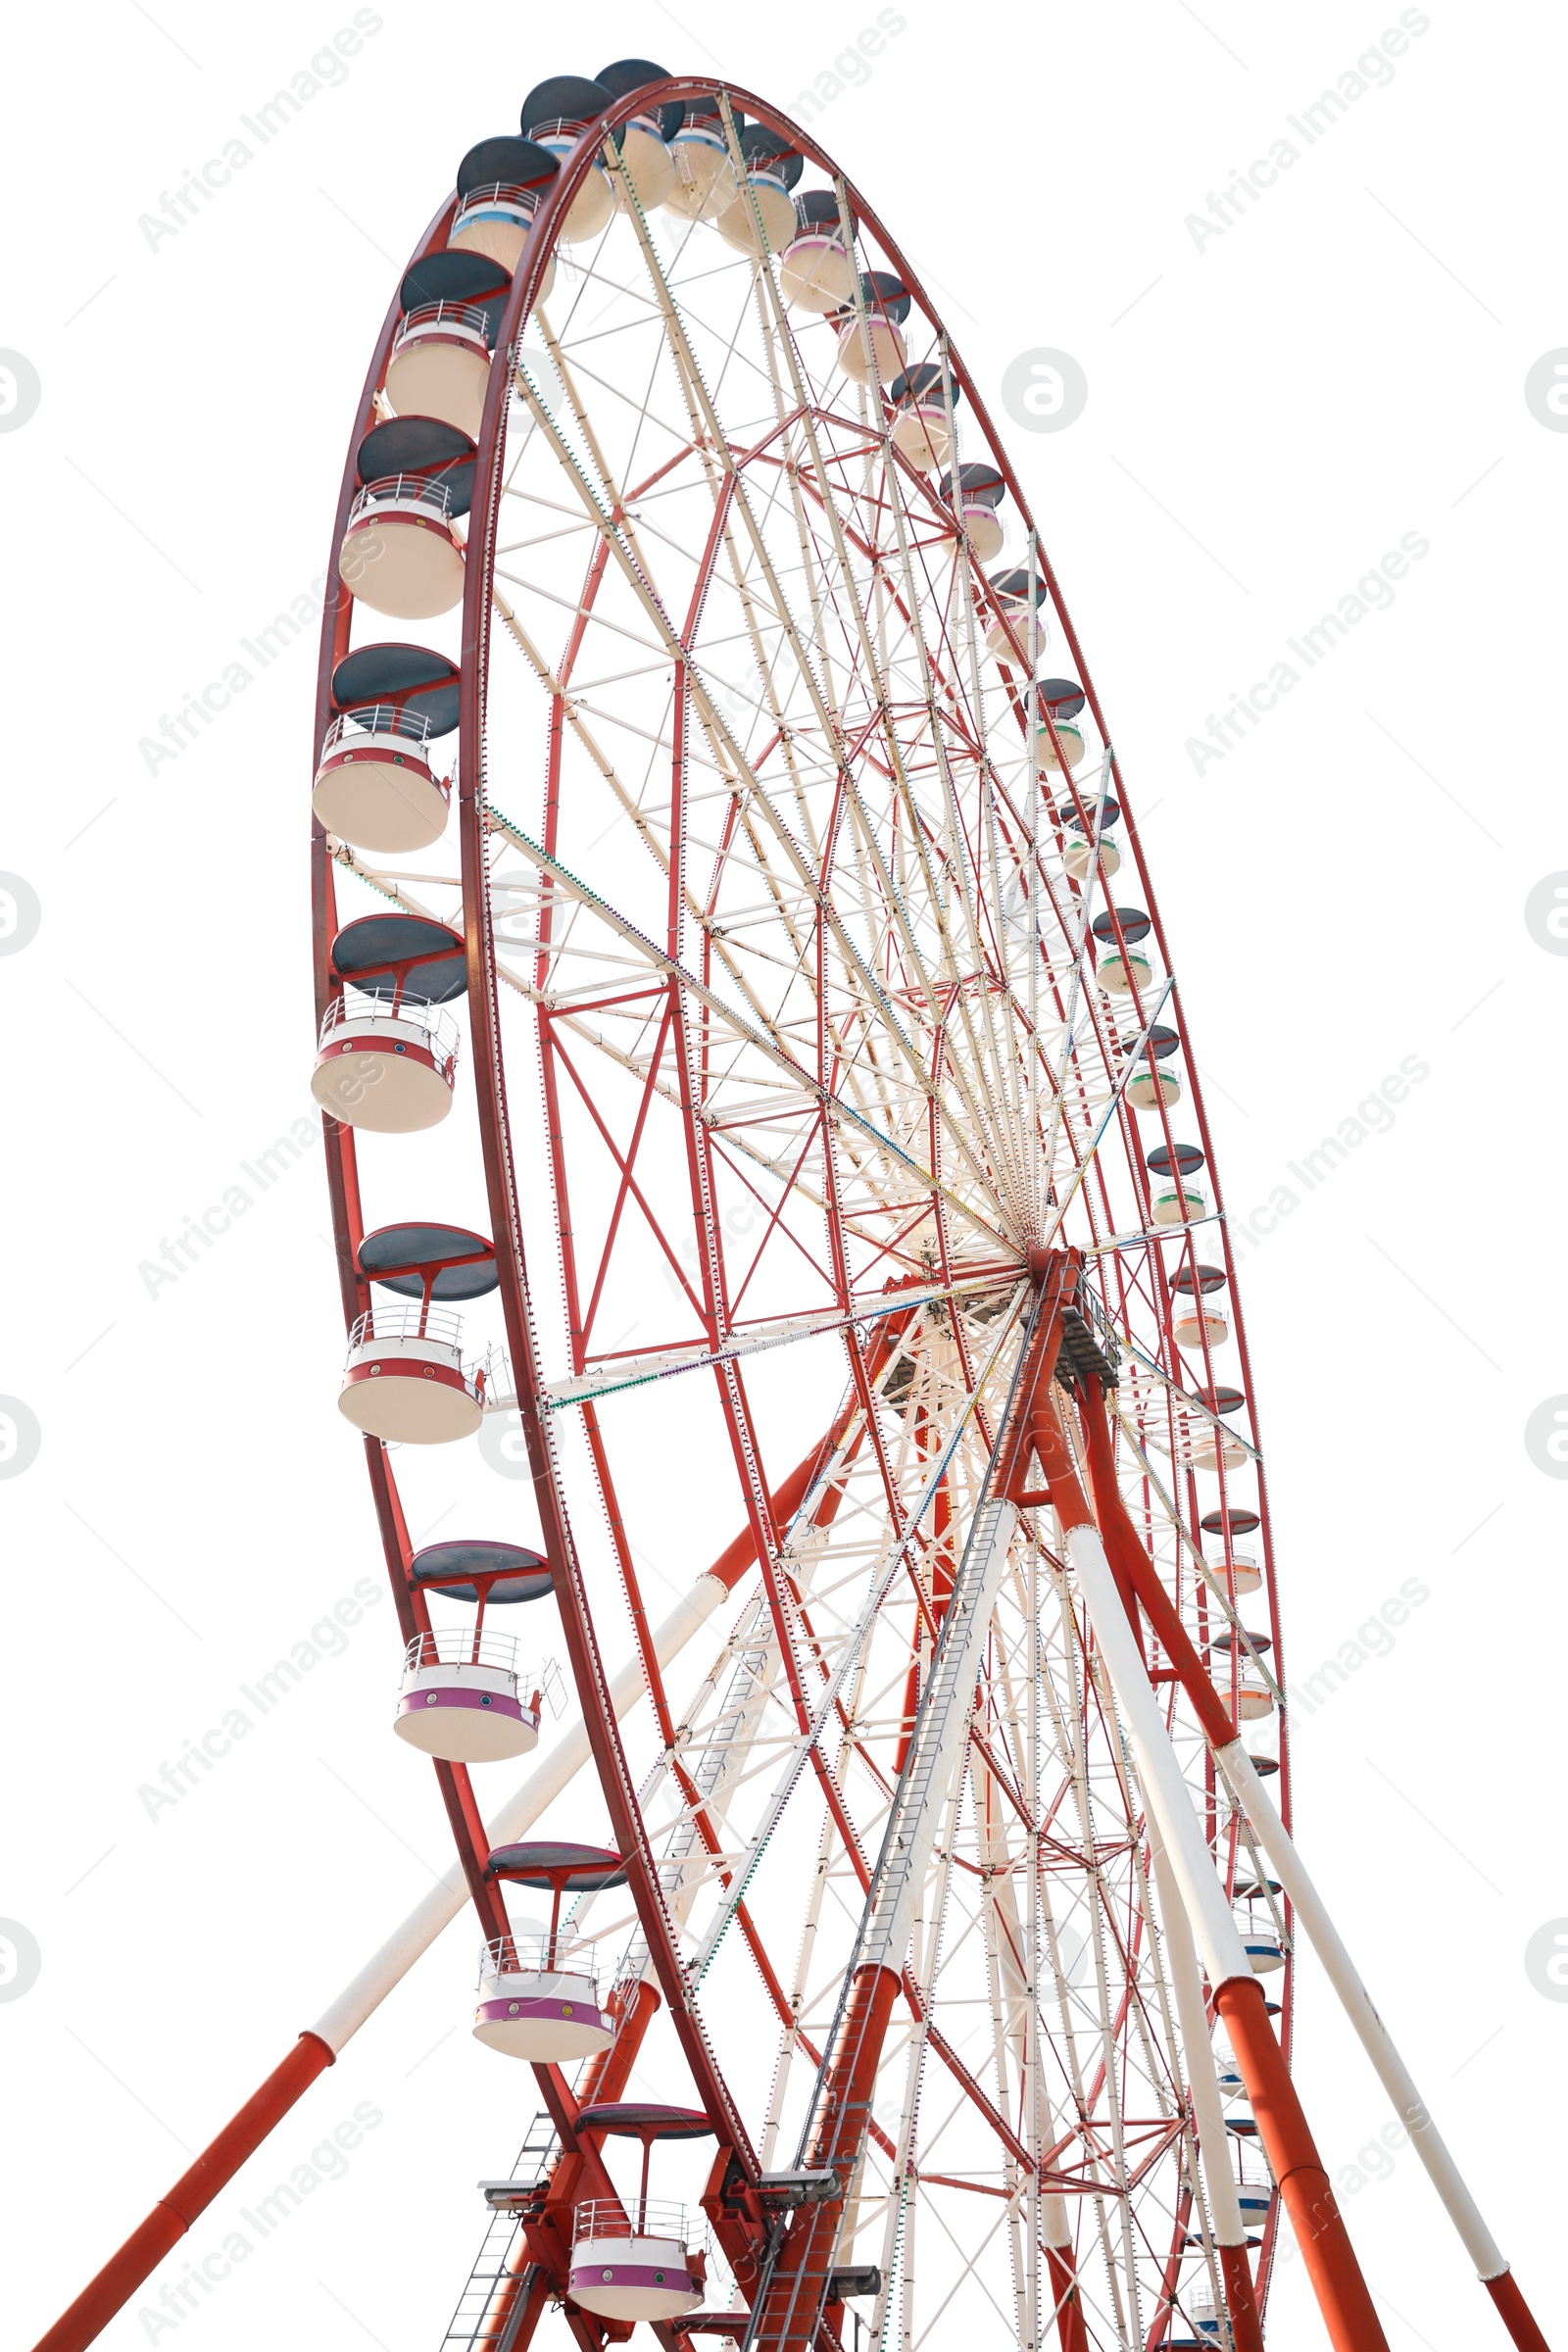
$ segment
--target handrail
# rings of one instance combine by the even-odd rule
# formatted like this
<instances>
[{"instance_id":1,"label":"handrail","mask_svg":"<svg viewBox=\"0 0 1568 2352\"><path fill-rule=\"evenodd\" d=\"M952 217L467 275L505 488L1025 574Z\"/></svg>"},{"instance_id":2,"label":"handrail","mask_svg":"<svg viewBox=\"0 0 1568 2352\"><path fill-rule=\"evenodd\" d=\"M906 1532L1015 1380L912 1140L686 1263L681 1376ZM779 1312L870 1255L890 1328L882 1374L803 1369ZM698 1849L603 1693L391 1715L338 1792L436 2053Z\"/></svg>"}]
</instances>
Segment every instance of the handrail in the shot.
<instances>
[{"instance_id":1,"label":"handrail","mask_svg":"<svg viewBox=\"0 0 1568 2352\"><path fill-rule=\"evenodd\" d=\"M416 327L448 322L466 327L479 334L488 346L491 332L491 313L481 306L443 299L416 306L406 313L394 338L393 355Z\"/></svg>"},{"instance_id":2,"label":"handrail","mask_svg":"<svg viewBox=\"0 0 1568 2352\"><path fill-rule=\"evenodd\" d=\"M474 211L499 202L513 205L531 216L537 209L542 190L538 187L499 181L472 186L460 200L454 218L454 228Z\"/></svg>"},{"instance_id":3,"label":"handrail","mask_svg":"<svg viewBox=\"0 0 1568 2352\"><path fill-rule=\"evenodd\" d=\"M479 1985L506 1976L532 1975L588 1982L597 2003L598 1969L592 1944L565 1947L558 1936L553 1947L550 1936L522 1934L490 1939L481 1949L479 1957Z\"/></svg>"},{"instance_id":4,"label":"handrail","mask_svg":"<svg viewBox=\"0 0 1568 2352\"><path fill-rule=\"evenodd\" d=\"M395 1298L376 1300L356 1318L348 1338L351 1350L376 1342L422 1340L449 1349L456 1355L461 1346L462 1318L453 1309L437 1304L425 1304L419 1300Z\"/></svg>"},{"instance_id":5,"label":"handrail","mask_svg":"<svg viewBox=\"0 0 1568 2352\"><path fill-rule=\"evenodd\" d=\"M356 735L390 735L423 744L430 740L431 722L427 712L397 704L375 704L356 707L340 712L328 727L321 749L322 758L335 745Z\"/></svg>"},{"instance_id":6,"label":"handrail","mask_svg":"<svg viewBox=\"0 0 1568 2352\"><path fill-rule=\"evenodd\" d=\"M428 507L444 517L450 516L452 498L451 484L440 477L401 472L372 480L362 486L351 504L348 520L351 527L357 518L368 511L393 504L411 504Z\"/></svg>"},{"instance_id":7,"label":"handrail","mask_svg":"<svg viewBox=\"0 0 1568 2352\"><path fill-rule=\"evenodd\" d=\"M688 2237L688 2215L682 2203L639 2197L588 2200L576 2206L573 2216L573 2247L591 2239L611 2240L646 2236L675 2241L689 2249L700 2241Z\"/></svg>"},{"instance_id":8,"label":"handrail","mask_svg":"<svg viewBox=\"0 0 1568 2352\"><path fill-rule=\"evenodd\" d=\"M562 118L543 120L533 124L525 135L535 143L543 145L552 138L568 138L574 144L594 117L577 120Z\"/></svg>"},{"instance_id":9,"label":"handrail","mask_svg":"<svg viewBox=\"0 0 1568 2352\"><path fill-rule=\"evenodd\" d=\"M451 1015L409 990L396 991L389 974L382 988L363 988L351 985L327 1002L318 1035L318 1046L324 1048L338 1029L350 1022L377 1019L399 1021L424 1034L433 1055L445 1066L455 1067L460 1042L460 1031Z\"/></svg>"},{"instance_id":10,"label":"handrail","mask_svg":"<svg viewBox=\"0 0 1568 2352\"><path fill-rule=\"evenodd\" d=\"M519 1684L527 1679L517 1670L518 1640L509 1634L471 1627L456 1629L428 1630L416 1633L407 1645L404 1663L405 1674L442 1667L475 1666L511 1673Z\"/></svg>"}]
</instances>

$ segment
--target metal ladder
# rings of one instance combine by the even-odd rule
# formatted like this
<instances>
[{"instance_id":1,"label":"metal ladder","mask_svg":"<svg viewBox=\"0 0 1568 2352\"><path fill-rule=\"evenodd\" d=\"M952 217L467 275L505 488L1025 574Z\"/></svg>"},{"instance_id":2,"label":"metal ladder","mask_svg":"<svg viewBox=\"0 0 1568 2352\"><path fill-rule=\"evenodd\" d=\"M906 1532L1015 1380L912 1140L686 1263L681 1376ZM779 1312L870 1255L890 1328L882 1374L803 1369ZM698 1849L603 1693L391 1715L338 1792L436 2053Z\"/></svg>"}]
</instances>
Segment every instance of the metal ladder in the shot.
<instances>
[{"instance_id":1,"label":"metal ladder","mask_svg":"<svg viewBox=\"0 0 1568 2352\"><path fill-rule=\"evenodd\" d=\"M556 2148L556 2133L547 2111L537 2111L507 2184L485 2183L491 2214L485 2236L449 2327L441 2340L441 2352L509 2352L524 2306L520 2295L514 2305L514 2318L499 2335L491 2330L491 2316L502 2288L513 2277L522 2232L521 2215L514 2201L501 2202L488 2193L506 2185L522 2193L538 2184Z\"/></svg>"}]
</instances>

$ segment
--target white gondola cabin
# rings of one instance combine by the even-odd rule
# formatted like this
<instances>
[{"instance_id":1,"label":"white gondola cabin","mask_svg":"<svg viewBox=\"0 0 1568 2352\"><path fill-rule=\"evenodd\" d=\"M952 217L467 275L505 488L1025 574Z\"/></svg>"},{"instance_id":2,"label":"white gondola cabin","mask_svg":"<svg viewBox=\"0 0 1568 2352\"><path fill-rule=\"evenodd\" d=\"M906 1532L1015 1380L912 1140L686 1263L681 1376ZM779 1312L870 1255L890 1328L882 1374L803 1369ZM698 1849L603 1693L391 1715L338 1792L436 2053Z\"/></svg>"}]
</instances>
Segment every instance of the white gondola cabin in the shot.
<instances>
[{"instance_id":1,"label":"white gondola cabin","mask_svg":"<svg viewBox=\"0 0 1568 2352\"><path fill-rule=\"evenodd\" d=\"M439 1007L466 992L464 942L446 927L422 917L390 913L358 918L334 939L330 971L335 987L323 1012L311 1090L316 1101L342 1123L370 1132L411 1133L438 1125L451 1108L459 1055L459 1033L454 1019Z\"/></svg>"},{"instance_id":2,"label":"white gondola cabin","mask_svg":"<svg viewBox=\"0 0 1568 2352\"><path fill-rule=\"evenodd\" d=\"M612 93L597 82L582 76L564 75L550 77L530 91L522 106L521 128L525 137L564 163L612 103ZM596 160L573 198L559 232L562 243L569 244L597 238L608 225L615 209L614 191L603 163Z\"/></svg>"},{"instance_id":3,"label":"white gondola cabin","mask_svg":"<svg viewBox=\"0 0 1568 2352\"><path fill-rule=\"evenodd\" d=\"M985 564L1001 554L1004 543L1004 528L999 510L1005 492L1005 479L995 466L976 462L960 466L956 478L950 473L941 479L941 497L953 508L975 562ZM1036 750L1037 763L1044 766L1059 765L1048 742L1043 748L1037 739Z\"/></svg>"},{"instance_id":4,"label":"white gondola cabin","mask_svg":"<svg viewBox=\"0 0 1568 2352\"><path fill-rule=\"evenodd\" d=\"M712 221L734 203L739 184L723 122L714 100L707 107L700 100L688 105L685 119L670 141L675 179L663 207L679 220ZM735 115L737 131L743 126L743 117Z\"/></svg>"},{"instance_id":5,"label":"white gondola cabin","mask_svg":"<svg viewBox=\"0 0 1568 2352\"><path fill-rule=\"evenodd\" d=\"M476 2039L503 2054L534 2063L565 2063L595 2055L611 2046L615 2033L614 2015L600 1998L594 1947L561 1927L562 1902L565 1894L582 1897L626 1884L624 1862L612 1850L556 1841L534 1841L497 1848L489 1857L485 1875L496 1883L551 1891L552 1909L548 1933L505 1936L488 1943L481 1957L479 1992L472 2030Z\"/></svg>"},{"instance_id":6,"label":"white gondola cabin","mask_svg":"<svg viewBox=\"0 0 1568 2352\"><path fill-rule=\"evenodd\" d=\"M517 1667L517 1640L486 1621L489 1613L545 1597L552 1588L548 1565L540 1554L512 1544L454 1538L414 1554L408 1580L424 1604L476 1604L472 1626L424 1630L410 1640L393 1730L414 1748L446 1761L473 1764L509 1759L530 1751L538 1740L542 1689L560 1691L559 1668L547 1663L536 1687Z\"/></svg>"},{"instance_id":7,"label":"white gondola cabin","mask_svg":"<svg viewBox=\"0 0 1568 2352\"><path fill-rule=\"evenodd\" d=\"M896 376L888 387L893 444L916 469L924 473L950 462L955 442L954 409L962 394L952 370L927 362Z\"/></svg>"},{"instance_id":8,"label":"white gondola cabin","mask_svg":"<svg viewBox=\"0 0 1568 2352\"><path fill-rule=\"evenodd\" d=\"M507 1760L525 1754L537 1744L542 1697L519 1673L517 1641L506 1634L465 1630L416 1633L408 1644L394 1726L397 1735L421 1752L441 1760L470 1764Z\"/></svg>"},{"instance_id":9,"label":"white gondola cabin","mask_svg":"<svg viewBox=\"0 0 1568 2352\"><path fill-rule=\"evenodd\" d=\"M358 1253L358 1274L383 1292L354 1322L338 1409L362 1431L390 1443L424 1445L448 1443L476 1433L483 1416L486 1369L464 1357L462 1320L446 1302L477 1298L495 1287L497 1277L492 1245L465 1229L425 1224L388 1227L363 1237Z\"/></svg>"},{"instance_id":10,"label":"white gondola cabin","mask_svg":"<svg viewBox=\"0 0 1568 2352\"><path fill-rule=\"evenodd\" d=\"M338 560L339 574L358 602L378 612L400 618L424 619L449 611L461 601L465 576L464 544L458 527L471 497L474 446L468 435L443 419L410 415L390 418L366 433L357 456L360 487L352 503Z\"/></svg>"},{"instance_id":11,"label":"white gondola cabin","mask_svg":"<svg viewBox=\"0 0 1568 2352\"><path fill-rule=\"evenodd\" d=\"M433 744L456 728L459 719L460 668L450 658L417 645L376 642L360 647L336 662L331 679L335 714L322 741L313 791L313 810L330 834L375 854L401 856L426 849L444 834L450 806L450 779L435 774Z\"/></svg>"},{"instance_id":12,"label":"white gondola cabin","mask_svg":"<svg viewBox=\"0 0 1568 2352\"><path fill-rule=\"evenodd\" d=\"M838 368L852 382L869 388L874 382L888 388L905 372L907 353L902 326L911 305L903 281L888 271L871 271L860 280L860 299L852 299L828 318L838 336Z\"/></svg>"},{"instance_id":13,"label":"white gondola cabin","mask_svg":"<svg viewBox=\"0 0 1568 2352\"><path fill-rule=\"evenodd\" d=\"M643 214L667 205L676 186L676 166L669 142L683 121L685 107L677 100L629 118L612 135L624 168L625 181L616 172L612 174L615 204L627 208L626 180ZM642 88L670 78L665 69L645 59L620 60L598 71L593 79L617 101Z\"/></svg>"},{"instance_id":14,"label":"white gondola cabin","mask_svg":"<svg viewBox=\"0 0 1568 2352\"><path fill-rule=\"evenodd\" d=\"M480 254L449 249L425 255L405 273L400 290L401 317L388 356L383 394L400 416L425 416L448 423L471 438L477 435L490 375L495 334L511 288L511 272Z\"/></svg>"},{"instance_id":15,"label":"white gondola cabin","mask_svg":"<svg viewBox=\"0 0 1568 2352\"><path fill-rule=\"evenodd\" d=\"M796 231L780 256L780 282L787 302L808 312L824 315L841 309L854 296L856 269L845 239L837 196L831 190L816 190L795 200Z\"/></svg>"},{"instance_id":16,"label":"white gondola cabin","mask_svg":"<svg viewBox=\"0 0 1568 2352\"><path fill-rule=\"evenodd\" d=\"M729 204L716 215L714 225L725 242L750 254L775 253L790 245L798 222L792 191L801 174L804 161L783 136L752 123L741 133L740 144L746 174Z\"/></svg>"},{"instance_id":17,"label":"white gondola cabin","mask_svg":"<svg viewBox=\"0 0 1568 2352\"><path fill-rule=\"evenodd\" d=\"M624 2102L584 2107L575 2121L578 2134L637 2137L643 2149L640 2192L633 2198L593 2200L576 2208L567 2297L598 2317L623 2322L668 2322L701 2305L706 2275L706 2244L697 2242L682 2206L648 2199L650 2158L655 2141L687 2140L710 2135L713 2128L704 2112Z\"/></svg>"},{"instance_id":18,"label":"white gondola cabin","mask_svg":"<svg viewBox=\"0 0 1568 2352\"><path fill-rule=\"evenodd\" d=\"M517 136L498 136L482 140L464 157L457 177L458 202L448 237L448 249L479 255L515 274L539 205L559 171L559 158L534 142ZM555 282L555 260L551 257L536 299L548 301Z\"/></svg>"}]
</instances>

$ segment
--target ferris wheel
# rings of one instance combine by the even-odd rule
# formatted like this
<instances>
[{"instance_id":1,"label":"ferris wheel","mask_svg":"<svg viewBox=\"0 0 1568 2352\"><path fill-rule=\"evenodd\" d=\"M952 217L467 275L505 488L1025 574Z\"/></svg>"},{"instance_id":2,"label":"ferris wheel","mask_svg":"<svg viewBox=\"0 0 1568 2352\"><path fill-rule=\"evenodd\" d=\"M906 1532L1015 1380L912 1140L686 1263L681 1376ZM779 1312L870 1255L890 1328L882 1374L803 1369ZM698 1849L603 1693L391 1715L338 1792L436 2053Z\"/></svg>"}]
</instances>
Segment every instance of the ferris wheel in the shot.
<instances>
[{"instance_id":1,"label":"ferris wheel","mask_svg":"<svg viewBox=\"0 0 1568 2352\"><path fill-rule=\"evenodd\" d=\"M1187 1018L1113 747L1045 546L975 385L911 265L817 143L758 97L634 61L539 83L511 132L473 146L402 276L371 358L337 514L312 759L317 1067L348 1348L337 1405L363 1443L405 1648L392 1729L435 1766L462 1868L386 1943L53 2331L46 2352L84 2345L467 1901L481 1952L466 2001L508 2112L539 2110L513 2176L487 2183L484 2244L444 2341L448 2352L521 2352L555 2310L586 2352L648 2325L778 2352L965 2343L1086 2352L1230 2343L1254 2352L1285 2217L1337 2347L1384 2343L1289 2068L1296 1938L1311 1938L1516 2344L1544 2343L1291 1843L1288 1710L1259 1419ZM469 1526L417 1545L429 1463L467 1456Z\"/></svg>"}]
</instances>

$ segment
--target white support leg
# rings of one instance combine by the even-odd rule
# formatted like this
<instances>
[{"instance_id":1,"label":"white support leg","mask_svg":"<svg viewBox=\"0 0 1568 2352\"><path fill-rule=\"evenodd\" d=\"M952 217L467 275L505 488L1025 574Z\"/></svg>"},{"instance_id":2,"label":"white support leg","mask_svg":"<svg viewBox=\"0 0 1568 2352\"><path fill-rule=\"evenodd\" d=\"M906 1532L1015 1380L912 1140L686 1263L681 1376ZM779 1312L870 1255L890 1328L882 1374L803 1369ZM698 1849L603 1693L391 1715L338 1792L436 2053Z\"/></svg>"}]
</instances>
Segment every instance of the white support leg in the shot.
<instances>
[{"instance_id":1,"label":"white support leg","mask_svg":"<svg viewBox=\"0 0 1568 2352\"><path fill-rule=\"evenodd\" d=\"M1092 1524L1066 1530L1064 1542L1128 1731L1138 1773L1212 1987L1236 1979L1252 1980L1253 1972L1202 1832L1098 1532Z\"/></svg>"},{"instance_id":2,"label":"white support leg","mask_svg":"<svg viewBox=\"0 0 1568 2352\"><path fill-rule=\"evenodd\" d=\"M1240 1740L1215 1751L1216 1759L1269 1860L1343 2006L1410 2136L1411 2141L1483 2281L1499 2278L1508 2267L1438 2131L1410 2074L1393 2042L1285 1827Z\"/></svg>"},{"instance_id":3,"label":"white support leg","mask_svg":"<svg viewBox=\"0 0 1568 2352\"><path fill-rule=\"evenodd\" d=\"M1192 1931L1157 1826L1150 1821L1151 1856L1159 1903L1166 1953L1170 1966L1203 2173L1217 2245L1246 2246L1247 2235L1241 2213L1213 2054L1209 2025Z\"/></svg>"}]
</instances>

